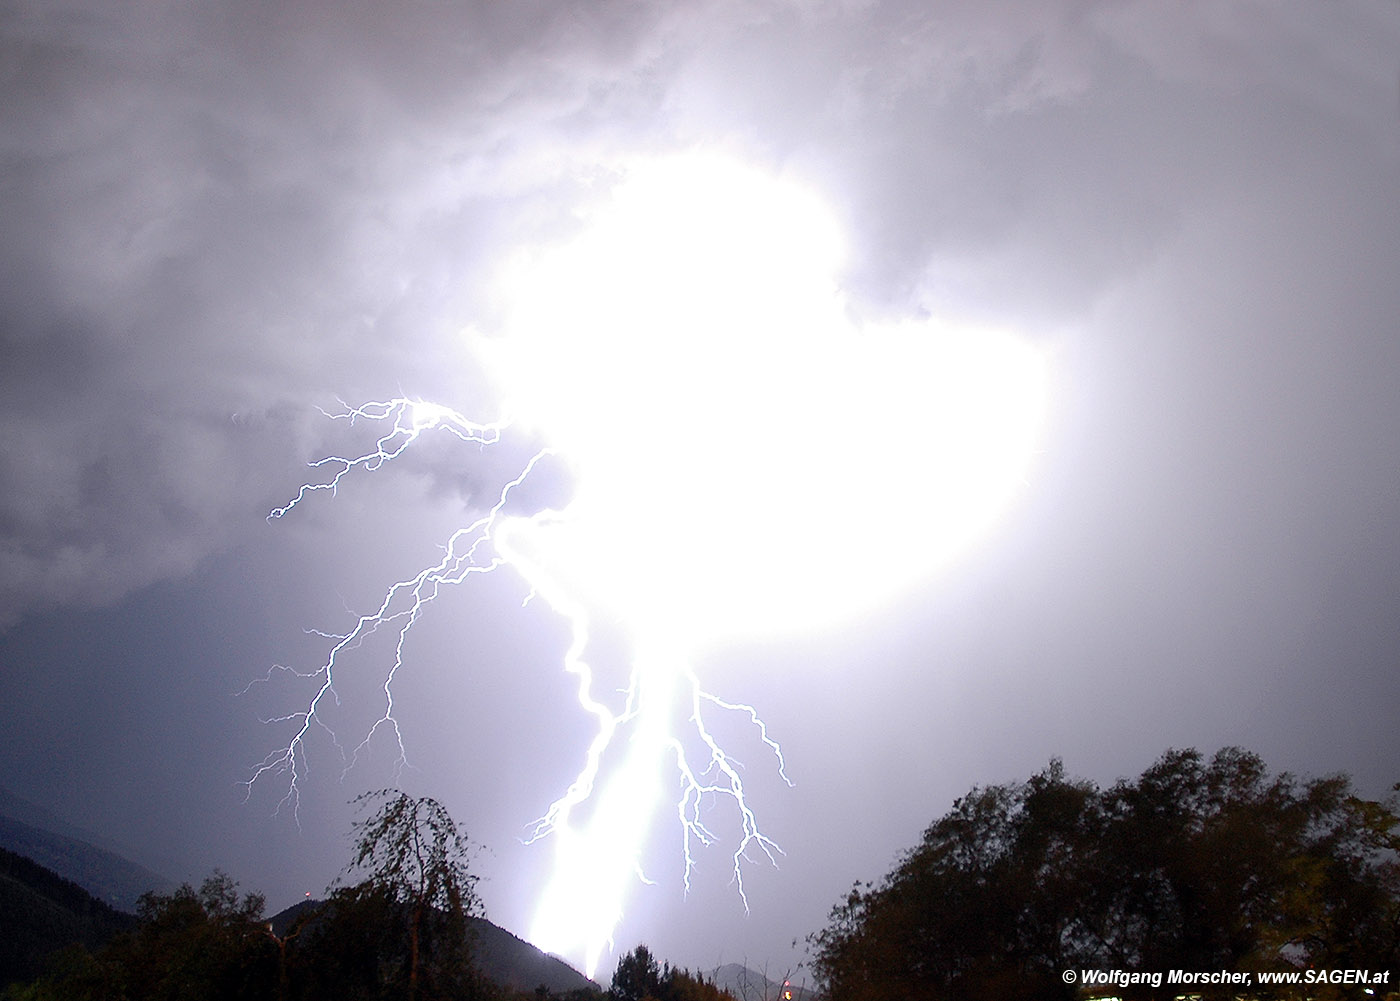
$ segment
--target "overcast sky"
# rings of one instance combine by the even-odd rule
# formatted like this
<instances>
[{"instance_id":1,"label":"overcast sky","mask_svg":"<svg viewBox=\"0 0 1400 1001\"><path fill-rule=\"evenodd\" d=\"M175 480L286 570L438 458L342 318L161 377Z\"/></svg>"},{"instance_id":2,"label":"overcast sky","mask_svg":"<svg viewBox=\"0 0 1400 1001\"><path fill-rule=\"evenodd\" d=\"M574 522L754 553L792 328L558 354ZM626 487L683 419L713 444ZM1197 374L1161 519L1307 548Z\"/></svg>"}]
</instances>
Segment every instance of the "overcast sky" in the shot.
<instances>
[{"instance_id":1,"label":"overcast sky","mask_svg":"<svg viewBox=\"0 0 1400 1001\"><path fill-rule=\"evenodd\" d=\"M550 244L629 158L704 148L802 184L828 205L849 251L839 282L852 314L896 320L941 316L1013 331L1048 359L1047 404L1038 447L1007 507L973 546L854 621L712 651L697 668L718 694L757 706L784 747L791 789L739 726L734 730L755 810L786 856L746 871L747 917L730 883L725 850L704 854L685 897L674 829L662 818L616 939L693 968L740 960L781 972L854 879L876 878L970 785L1023 778L1060 755L1071 773L1107 783L1139 772L1168 747L1245 745L1278 770L1351 773L1368 795L1384 794L1400 770L1400 7L1392 2L1035 2L391 3L96 2L0 3L0 706L0 784L128 846L132 857L186 880L220 866L278 908L324 890L347 858L348 798L395 780L386 747L344 777L328 743L310 753L298 831L272 783L243 796L250 769L284 737L259 719L295 710L303 696L285 675L235 696L277 663L314 671L333 632L438 553L450 530L474 517L539 442L525 434L482 452L439 444L270 523L316 459L347 440L315 408L402 395L432 399L487 420L498 402L463 329L499 326L491 279L511 252ZM477 578L437 600L412 638L396 692L413 793L437 796L487 852L478 860L489 917L525 935L553 855L519 840L577 770L591 733L561 666L566 625L509 573ZM876 476L859 520L909 514ZM866 475L867 464L833 453L830 475Z\"/></svg>"}]
</instances>

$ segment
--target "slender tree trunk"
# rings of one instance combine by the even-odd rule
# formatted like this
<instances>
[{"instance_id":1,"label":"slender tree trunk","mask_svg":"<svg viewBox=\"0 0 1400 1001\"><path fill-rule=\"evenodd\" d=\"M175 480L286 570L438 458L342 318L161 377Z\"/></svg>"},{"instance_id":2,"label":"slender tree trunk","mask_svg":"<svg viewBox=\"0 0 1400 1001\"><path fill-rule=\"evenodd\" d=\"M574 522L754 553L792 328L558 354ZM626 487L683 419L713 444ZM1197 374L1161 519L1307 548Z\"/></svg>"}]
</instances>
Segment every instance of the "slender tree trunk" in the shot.
<instances>
[{"instance_id":1,"label":"slender tree trunk","mask_svg":"<svg viewBox=\"0 0 1400 1001\"><path fill-rule=\"evenodd\" d=\"M409 1001L415 1001L417 992L419 957L419 930L422 908L421 904L415 904L410 929L410 960L409 983Z\"/></svg>"}]
</instances>

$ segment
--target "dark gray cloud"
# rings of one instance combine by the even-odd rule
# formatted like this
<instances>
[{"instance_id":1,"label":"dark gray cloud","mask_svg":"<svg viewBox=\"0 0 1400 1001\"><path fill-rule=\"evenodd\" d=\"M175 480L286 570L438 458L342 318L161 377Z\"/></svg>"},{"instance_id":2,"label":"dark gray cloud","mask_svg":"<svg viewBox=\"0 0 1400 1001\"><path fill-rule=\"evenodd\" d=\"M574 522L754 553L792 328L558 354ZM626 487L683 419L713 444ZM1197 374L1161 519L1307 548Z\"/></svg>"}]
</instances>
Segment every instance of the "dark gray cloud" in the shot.
<instances>
[{"instance_id":1,"label":"dark gray cloud","mask_svg":"<svg viewBox=\"0 0 1400 1001\"><path fill-rule=\"evenodd\" d=\"M474 316L473 297L502 235L530 225L530 202L564 180L550 158L572 128L586 129L589 95L627 67L642 28L559 7L463 5L442 21L440 11L286 5L274 17L237 8L73 8L11 9L4 25L6 80L3 211L5 472L4 512L3 621L54 602L107 599L195 565L201 556L229 545L311 448L307 403L413 393L451 395L463 387L437 374L468 362L451 335Z\"/></svg>"},{"instance_id":2,"label":"dark gray cloud","mask_svg":"<svg viewBox=\"0 0 1400 1001\"><path fill-rule=\"evenodd\" d=\"M819 922L850 879L873 876L969 783L1023 776L1053 754L1099 780L1138 771L1167 745L1248 743L1282 768L1353 771L1376 791L1394 781L1396 521L1400 519L1395 262L1400 259L1400 8L1384 3L769 3L227 4L4 3L0 10L0 599L6 700L30 713L0 744L21 793L52 790L63 808L107 818L178 865L238 867L274 897L330 877L324 854L238 801L236 783L266 747L255 717L287 707L272 688L228 700L270 664L320 655L300 626L328 627L420 561L534 443L467 460L442 441L385 476L269 529L262 517L292 493L307 461L345 440L313 407L406 394L489 411L492 393L460 330L492 327L491 271L510 249L575 225L571 210L623 153L702 144L803 177L827 197L852 243L845 285L857 312L969 316L1011 325L1047 348L1053 372L1050 424L1021 498L992 537L923 588L844 630L727 651L706 667L720 693L754 700L785 739L797 788L763 790L788 859L750 887L756 918L744 924L713 863L688 904L647 894L618 933L688 965L776 955ZM547 858L515 846L520 827L559 790L585 737L557 668L561 627L508 585L465 593L421 639L403 696L423 786L450 799L496 849L490 898L497 917L523 931ZM346 788L311 786L308 824L335 830ZM142 775L151 779L140 809L124 806ZM567 487L559 477L528 502L548 503ZM225 843L189 847L217 827Z\"/></svg>"}]
</instances>

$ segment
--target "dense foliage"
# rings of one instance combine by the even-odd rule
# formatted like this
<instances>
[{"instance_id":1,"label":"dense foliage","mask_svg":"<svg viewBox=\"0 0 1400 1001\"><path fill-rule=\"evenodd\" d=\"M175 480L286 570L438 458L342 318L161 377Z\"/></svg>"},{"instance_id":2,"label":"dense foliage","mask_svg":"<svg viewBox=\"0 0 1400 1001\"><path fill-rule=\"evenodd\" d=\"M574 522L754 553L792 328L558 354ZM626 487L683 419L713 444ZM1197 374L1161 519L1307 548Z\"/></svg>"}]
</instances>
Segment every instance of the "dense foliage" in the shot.
<instances>
[{"instance_id":1,"label":"dense foliage","mask_svg":"<svg viewBox=\"0 0 1400 1001\"><path fill-rule=\"evenodd\" d=\"M252 894L239 898L235 882L216 872L197 891L187 883L168 895L148 893L139 898L136 930L118 936L95 954L73 948L60 956L55 973L25 988L11 987L9 997L41 1001L52 999L149 999L153 1001L173 1001L198 996L214 1001L271 995L277 981L277 951L262 918L263 898Z\"/></svg>"},{"instance_id":2,"label":"dense foliage","mask_svg":"<svg viewBox=\"0 0 1400 1001\"><path fill-rule=\"evenodd\" d=\"M831 1001L887 999L1074 998L1077 991L1061 979L1065 969L1236 971L1314 967L1388 969L1400 981L1400 823L1393 804L1363 800L1341 776L1302 782L1287 774L1270 777L1258 756L1229 747L1207 761L1196 750L1170 751L1133 782L1123 780L1107 790L1066 777L1058 761L1024 783L973 789L927 829L921 840L880 883L857 885L832 912L830 926L812 937L816 970ZM1124 987L1116 992L1127 998L1156 997L1151 988ZM1318 991L1314 997L1361 995L1357 986ZM1172 998L1181 988L1163 987L1159 996Z\"/></svg>"},{"instance_id":3,"label":"dense foliage","mask_svg":"<svg viewBox=\"0 0 1400 1001\"><path fill-rule=\"evenodd\" d=\"M620 956L608 995L609 1001L734 1001L728 993L720 991L713 983L707 982L701 974L691 974L688 970L671 967L669 963L659 964L646 945L638 945L633 951Z\"/></svg>"}]
</instances>

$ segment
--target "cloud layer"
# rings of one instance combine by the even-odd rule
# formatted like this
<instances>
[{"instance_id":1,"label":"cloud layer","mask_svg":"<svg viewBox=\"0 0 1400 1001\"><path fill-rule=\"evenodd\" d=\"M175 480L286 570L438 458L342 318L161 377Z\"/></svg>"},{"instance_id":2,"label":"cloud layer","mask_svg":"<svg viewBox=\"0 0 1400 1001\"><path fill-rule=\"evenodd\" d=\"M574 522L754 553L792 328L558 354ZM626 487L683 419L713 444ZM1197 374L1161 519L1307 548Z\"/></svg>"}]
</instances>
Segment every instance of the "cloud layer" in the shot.
<instances>
[{"instance_id":1,"label":"cloud layer","mask_svg":"<svg viewBox=\"0 0 1400 1001\"><path fill-rule=\"evenodd\" d=\"M571 194L621 151L696 142L727 145L806 173L829 188L856 245L849 291L878 309L954 308L1048 326L1080 321L1095 301L1169 249L1183 226L1272 184L1282 199L1345 197L1346 171L1363 157L1395 156L1394 11L1359 3L1325 19L1311 8L1237 3L1162 12L1156 4L906 5L729 4L655 10L648 5L349 5L292 4L259 13L240 5L11 5L2 25L7 74L3 150L4 395L3 620L54 602L103 600L191 566L234 537L308 448L305 405L405 390L452 397L472 385L457 329L489 318L483 294L494 261L509 247L566 223Z\"/></svg>"}]
</instances>

